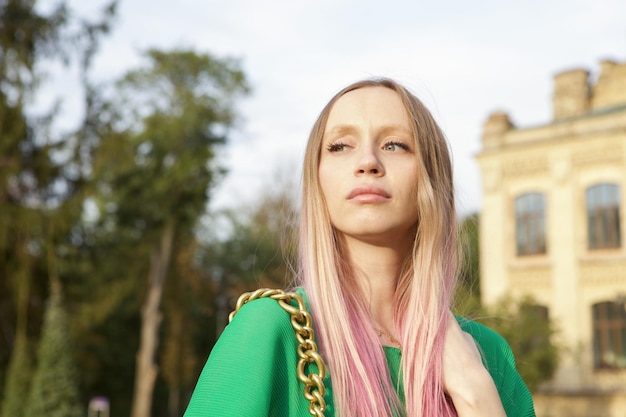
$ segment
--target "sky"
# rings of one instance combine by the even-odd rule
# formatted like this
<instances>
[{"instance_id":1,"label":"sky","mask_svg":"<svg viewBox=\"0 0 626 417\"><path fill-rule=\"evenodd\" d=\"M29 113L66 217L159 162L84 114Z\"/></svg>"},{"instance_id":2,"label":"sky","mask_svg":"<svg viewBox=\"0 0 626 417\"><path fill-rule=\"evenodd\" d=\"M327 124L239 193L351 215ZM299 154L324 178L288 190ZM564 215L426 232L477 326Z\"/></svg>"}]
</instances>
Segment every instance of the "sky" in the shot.
<instances>
[{"instance_id":1,"label":"sky","mask_svg":"<svg viewBox=\"0 0 626 417\"><path fill-rule=\"evenodd\" d=\"M217 57L238 59L252 87L252 94L238 103L240 119L219 159L230 172L214 192L211 204L213 209L230 208L250 204L280 184L277 175L299 178L305 143L311 126L325 103L341 88L354 81L375 76L391 77L403 83L425 103L448 137L454 157L455 179L460 214L480 210L482 188L479 168L475 156L481 149L482 124L493 111L506 111L516 126L522 128L549 123L552 117L551 99L553 75L566 70L584 67L597 77L601 60L626 61L626 1L620 0L447 0L433 1L411 0L318 0L312 1L262 0L121 0L113 32L105 38L92 70L92 78L102 81L113 80L142 64L142 50L188 48ZM70 0L70 4L82 15L95 15L104 0ZM66 113L76 111L70 97L63 106Z\"/></svg>"}]
</instances>

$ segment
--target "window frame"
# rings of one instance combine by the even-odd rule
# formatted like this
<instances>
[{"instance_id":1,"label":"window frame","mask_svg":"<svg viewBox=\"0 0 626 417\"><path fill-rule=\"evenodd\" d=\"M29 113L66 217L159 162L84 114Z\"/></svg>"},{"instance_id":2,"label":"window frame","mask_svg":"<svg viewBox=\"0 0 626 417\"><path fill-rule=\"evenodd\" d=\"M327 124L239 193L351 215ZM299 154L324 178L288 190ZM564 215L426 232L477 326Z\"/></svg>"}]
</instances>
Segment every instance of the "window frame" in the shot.
<instances>
[{"instance_id":1,"label":"window frame","mask_svg":"<svg viewBox=\"0 0 626 417\"><path fill-rule=\"evenodd\" d=\"M588 250L593 250L614 249L621 248L621 206L620 185L613 183L604 182L593 185L586 189L585 194L587 225L587 246Z\"/></svg>"},{"instance_id":2,"label":"window frame","mask_svg":"<svg viewBox=\"0 0 626 417\"><path fill-rule=\"evenodd\" d=\"M515 220L515 234L516 256L522 256L545 255L547 251L546 224L546 198L544 193L538 192L529 192L518 195L514 200Z\"/></svg>"},{"instance_id":3,"label":"window frame","mask_svg":"<svg viewBox=\"0 0 626 417\"><path fill-rule=\"evenodd\" d=\"M592 326L593 348L593 364L595 370L611 369L615 370L626 369L626 308L623 302L605 301L592 304Z\"/></svg>"}]
</instances>

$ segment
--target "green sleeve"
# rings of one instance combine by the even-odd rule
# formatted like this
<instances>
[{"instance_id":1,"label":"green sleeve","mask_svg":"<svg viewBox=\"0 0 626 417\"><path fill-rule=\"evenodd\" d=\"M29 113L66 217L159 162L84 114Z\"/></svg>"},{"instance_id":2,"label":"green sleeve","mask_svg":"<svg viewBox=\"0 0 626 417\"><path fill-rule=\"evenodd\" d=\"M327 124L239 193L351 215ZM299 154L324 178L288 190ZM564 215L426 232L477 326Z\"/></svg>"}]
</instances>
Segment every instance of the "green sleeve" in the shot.
<instances>
[{"instance_id":1,"label":"green sleeve","mask_svg":"<svg viewBox=\"0 0 626 417\"><path fill-rule=\"evenodd\" d=\"M536 417L532 397L516 368L514 356L507 342L498 333L479 323L463 319L458 319L461 328L472 335L480 347L486 365L495 383L505 410L507 417Z\"/></svg>"},{"instance_id":2,"label":"green sleeve","mask_svg":"<svg viewBox=\"0 0 626 417\"><path fill-rule=\"evenodd\" d=\"M306 403L303 397L296 375L297 356L296 351L297 344L289 316L274 299L259 299L244 305L222 334L213 349L200 376L184 417L203 417L212 416L229 417L294 416L308 416Z\"/></svg>"}]
</instances>

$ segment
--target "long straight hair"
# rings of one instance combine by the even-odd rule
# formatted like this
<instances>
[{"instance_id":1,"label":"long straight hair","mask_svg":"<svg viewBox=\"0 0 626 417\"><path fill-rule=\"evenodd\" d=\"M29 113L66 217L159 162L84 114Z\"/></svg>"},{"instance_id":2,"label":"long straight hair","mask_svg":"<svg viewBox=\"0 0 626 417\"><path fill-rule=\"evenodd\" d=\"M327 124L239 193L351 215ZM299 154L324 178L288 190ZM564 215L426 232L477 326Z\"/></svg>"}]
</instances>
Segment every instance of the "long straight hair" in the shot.
<instances>
[{"instance_id":1,"label":"long straight hair","mask_svg":"<svg viewBox=\"0 0 626 417\"><path fill-rule=\"evenodd\" d=\"M442 355L445 334L457 272L457 233L452 166L448 145L444 135L430 113L417 97L395 81L385 78L358 81L335 95L321 112L310 133L304 161L299 254L299 280L308 294L321 352L330 370L336 413L342 417L387 416L432 417L437 416L457 416L454 408L444 392L442 380ZM400 370L404 391L404 405L400 400L390 380L383 348L372 325L367 304L358 284L356 275L343 259L345 252L341 238L332 226L320 185L318 173L324 132L329 115L336 101L350 91L368 87L390 88L398 94L409 116L419 162L415 205L418 212L418 219L412 252L406 262L394 293L393 310L394 325L403 349Z\"/></svg>"}]
</instances>

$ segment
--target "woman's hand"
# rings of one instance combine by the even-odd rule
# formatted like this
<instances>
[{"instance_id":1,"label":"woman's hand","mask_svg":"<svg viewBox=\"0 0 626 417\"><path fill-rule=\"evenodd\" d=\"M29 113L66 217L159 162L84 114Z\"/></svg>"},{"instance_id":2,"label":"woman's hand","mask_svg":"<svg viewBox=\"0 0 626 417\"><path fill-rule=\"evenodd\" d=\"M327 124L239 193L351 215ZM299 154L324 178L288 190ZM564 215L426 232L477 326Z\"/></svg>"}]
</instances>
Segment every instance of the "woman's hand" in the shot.
<instances>
[{"instance_id":1,"label":"woman's hand","mask_svg":"<svg viewBox=\"0 0 626 417\"><path fill-rule=\"evenodd\" d=\"M445 390L452 400L459 416L460 417L487 416L491 417L506 416L496 386L488 371L484 366L477 346L472 336L462 330L453 315L450 312L445 339L443 357L443 382Z\"/></svg>"}]
</instances>

